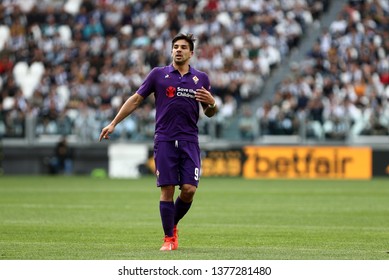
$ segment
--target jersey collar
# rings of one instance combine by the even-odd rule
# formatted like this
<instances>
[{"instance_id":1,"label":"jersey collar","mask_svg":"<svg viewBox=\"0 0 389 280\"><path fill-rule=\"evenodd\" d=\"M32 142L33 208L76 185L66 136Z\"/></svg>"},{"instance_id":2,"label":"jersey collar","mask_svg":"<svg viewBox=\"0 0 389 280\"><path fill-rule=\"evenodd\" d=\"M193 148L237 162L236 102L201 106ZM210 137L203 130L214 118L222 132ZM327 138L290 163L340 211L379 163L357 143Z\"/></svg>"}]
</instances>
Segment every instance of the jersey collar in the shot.
<instances>
[{"instance_id":1,"label":"jersey collar","mask_svg":"<svg viewBox=\"0 0 389 280\"><path fill-rule=\"evenodd\" d=\"M171 73L177 71L178 73L178 70L174 68L172 64L170 64L169 67L169 72ZM192 68L189 64L189 69L188 73L192 73Z\"/></svg>"}]
</instances>

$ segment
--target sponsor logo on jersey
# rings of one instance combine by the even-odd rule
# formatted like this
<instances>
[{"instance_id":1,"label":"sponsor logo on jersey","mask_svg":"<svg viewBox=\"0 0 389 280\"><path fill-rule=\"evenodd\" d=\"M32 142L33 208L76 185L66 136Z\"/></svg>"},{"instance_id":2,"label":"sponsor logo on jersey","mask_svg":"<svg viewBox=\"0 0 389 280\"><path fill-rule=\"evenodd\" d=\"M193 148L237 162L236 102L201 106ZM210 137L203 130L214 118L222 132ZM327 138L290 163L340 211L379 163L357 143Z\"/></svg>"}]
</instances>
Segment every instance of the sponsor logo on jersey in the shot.
<instances>
[{"instance_id":1,"label":"sponsor logo on jersey","mask_svg":"<svg viewBox=\"0 0 389 280\"><path fill-rule=\"evenodd\" d=\"M172 86L169 86L166 90L166 96L170 98L174 97L174 96L176 92L176 88Z\"/></svg>"},{"instance_id":2,"label":"sponsor logo on jersey","mask_svg":"<svg viewBox=\"0 0 389 280\"><path fill-rule=\"evenodd\" d=\"M166 88L166 95L168 98L172 98L175 96L185 97L195 99L195 90L193 89L184 88L180 87L176 88L172 86L168 86L170 87Z\"/></svg>"}]
</instances>

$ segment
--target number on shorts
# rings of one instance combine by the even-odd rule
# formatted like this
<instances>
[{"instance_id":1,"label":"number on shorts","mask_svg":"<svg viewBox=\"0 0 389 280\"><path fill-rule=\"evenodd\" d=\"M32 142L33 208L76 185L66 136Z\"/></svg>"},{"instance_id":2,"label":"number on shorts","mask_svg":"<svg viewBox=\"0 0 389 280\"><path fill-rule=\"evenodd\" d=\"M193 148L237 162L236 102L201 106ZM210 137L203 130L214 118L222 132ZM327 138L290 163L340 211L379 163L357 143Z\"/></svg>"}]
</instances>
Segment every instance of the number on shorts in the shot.
<instances>
[{"instance_id":1,"label":"number on shorts","mask_svg":"<svg viewBox=\"0 0 389 280\"><path fill-rule=\"evenodd\" d=\"M197 182L199 179L199 168L195 168L195 173L194 171L195 175L194 178Z\"/></svg>"}]
</instances>

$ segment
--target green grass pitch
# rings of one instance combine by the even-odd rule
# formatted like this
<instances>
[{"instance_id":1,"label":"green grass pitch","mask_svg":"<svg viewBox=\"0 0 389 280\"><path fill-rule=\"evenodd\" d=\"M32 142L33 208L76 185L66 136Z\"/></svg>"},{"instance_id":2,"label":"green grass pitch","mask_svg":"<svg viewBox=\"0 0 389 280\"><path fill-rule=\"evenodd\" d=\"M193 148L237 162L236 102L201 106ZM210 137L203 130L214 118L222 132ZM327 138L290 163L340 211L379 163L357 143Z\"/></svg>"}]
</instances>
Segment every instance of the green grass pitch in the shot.
<instances>
[{"instance_id":1,"label":"green grass pitch","mask_svg":"<svg viewBox=\"0 0 389 280\"><path fill-rule=\"evenodd\" d=\"M163 235L159 214L159 190L155 186L155 179L151 177L136 179L117 179L81 177L2 176L0 180L0 260L153 260L164 259L187 260L354 260L389 260L389 180L377 179L369 181L336 180L246 180L239 178L202 178L192 209L180 223L180 246L177 251L159 252Z\"/></svg>"}]
</instances>

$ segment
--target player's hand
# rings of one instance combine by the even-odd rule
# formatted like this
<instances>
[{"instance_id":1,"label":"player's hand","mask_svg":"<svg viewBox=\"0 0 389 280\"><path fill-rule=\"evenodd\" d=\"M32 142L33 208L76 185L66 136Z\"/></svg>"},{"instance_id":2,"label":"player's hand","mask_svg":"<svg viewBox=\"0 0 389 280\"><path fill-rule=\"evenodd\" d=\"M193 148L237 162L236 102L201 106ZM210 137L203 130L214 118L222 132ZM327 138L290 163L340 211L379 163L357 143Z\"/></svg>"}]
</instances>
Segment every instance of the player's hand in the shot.
<instances>
[{"instance_id":1,"label":"player's hand","mask_svg":"<svg viewBox=\"0 0 389 280\"><path fill-rule=\"evenodd\" d=\"M109 139L109 134L111 134L114 130L115 127L111 124L108 125L102 129L99 139L100 142L103 139Z\"/></svg>"},{"instance_id":2,"label":"player's hand","mask_svg":"<svg viewBox=\"0 0 389 280\"><path fill-rule=\"evenodd\" d=\"M210 92L203 87L201 88L196 90L195 96L197 101L199 101L205 104L211 104L209 105L215 104L215 100Z\"/></svg>"}]
</instances>

